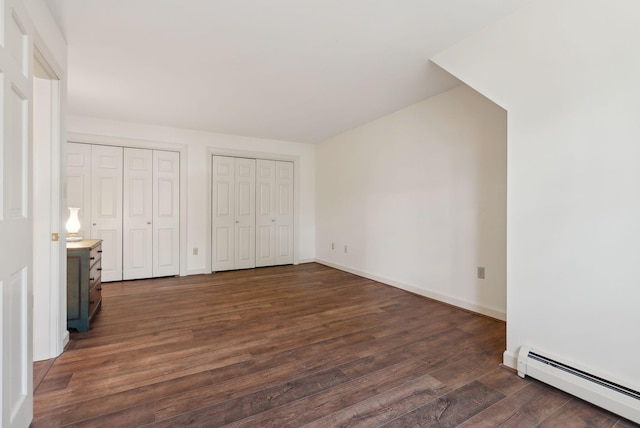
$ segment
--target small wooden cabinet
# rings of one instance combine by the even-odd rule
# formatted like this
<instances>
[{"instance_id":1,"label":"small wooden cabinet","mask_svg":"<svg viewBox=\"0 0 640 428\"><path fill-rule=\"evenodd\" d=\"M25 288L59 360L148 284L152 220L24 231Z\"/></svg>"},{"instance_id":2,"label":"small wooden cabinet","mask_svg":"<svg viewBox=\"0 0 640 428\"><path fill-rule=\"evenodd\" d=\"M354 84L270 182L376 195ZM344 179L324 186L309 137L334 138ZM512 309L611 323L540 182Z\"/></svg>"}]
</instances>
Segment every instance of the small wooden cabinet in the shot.
<instances>
[{"instance_id":1,"label":"small wooden cabinet","mask_svg":"<svg viewBox=\"0 0 640 428\"><path fill-rule=\"evenodd\" d=\"M74 328L81 332L89 331L91 319L101 307L102 299L101 292L102 288L101 281L101 259L102 255L101 240L85 240L76 242L67 242L67 328Z\"/></svg>"}]
</instances>

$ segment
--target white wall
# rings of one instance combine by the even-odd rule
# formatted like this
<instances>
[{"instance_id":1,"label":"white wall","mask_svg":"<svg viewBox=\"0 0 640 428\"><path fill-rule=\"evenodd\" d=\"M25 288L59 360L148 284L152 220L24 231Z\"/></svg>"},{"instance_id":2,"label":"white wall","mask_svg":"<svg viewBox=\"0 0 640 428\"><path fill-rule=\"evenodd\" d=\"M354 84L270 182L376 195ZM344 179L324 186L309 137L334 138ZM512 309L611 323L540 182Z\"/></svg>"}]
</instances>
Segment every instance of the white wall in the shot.
<instances>
[{"instance_id":1,"label":"white wall","mask_svg":"<svg viewBox=\"0 0 640 428\"><path fill-rule=\"evenodd\" d=\"M298 248L298 262L312 261L315 256L315 146L310 144L261 139L180 129L114 121L87 117L71 116L68 123L69 139L78 142L137 144L143 143L161 149L183 147L187 156L187 198L186 219L187 233L186 254L181 254L181 258L186 256L186 274L193 274L210 272L209 179L211 154L247 156L261 156L286 160L295 160L296 169L297 189L295 196L298 205L297 232L294 245ZM198 248L198 255L193 255L193 248Z\"/></svg>"},{"instance_id":2,"label":"white wall","mask_svg":"<svg viewBox=\"0 0 640 428\"><path fill-rule=\"evenodd\" d=\"M640 340L637 331L640 324L638 267L640 258L640 89L638 81L640 74L640 2L633 0L540 0L493 26L435 57L434 62L508 109L508 302L506 363L513 365L513 356L523 344L556 354L636 389L640 388Z\"/></svg>"},{"instance_id":3,"label":"white wall","mask_svg":"<svg viewBox=\"0 0 640 428\"><path fill-rule=\"evenodd\" d=\"M462 85L447 92L318 144L316 158L316 255L320 262L501 319L505 318L506 224L506 115L504 110L466 86ZM477 265L486 267L486 280L476 279Z\"/></svg>"}]
</instances>

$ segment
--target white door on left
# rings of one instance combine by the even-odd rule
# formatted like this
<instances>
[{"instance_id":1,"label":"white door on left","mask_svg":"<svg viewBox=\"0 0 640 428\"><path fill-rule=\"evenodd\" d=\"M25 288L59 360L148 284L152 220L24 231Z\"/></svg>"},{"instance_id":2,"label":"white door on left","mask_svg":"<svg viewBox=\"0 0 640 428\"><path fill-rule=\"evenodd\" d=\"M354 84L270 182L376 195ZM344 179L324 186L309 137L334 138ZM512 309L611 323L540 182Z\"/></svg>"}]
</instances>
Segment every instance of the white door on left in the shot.
<instances>
[{"instance_id":1,"label":"white door on left","mask_svg":"<svg viewBox=\"0 0 640 428\"><path fill-rule=\"evenodd\" d=\"M31 80L29 74L33 48L26 30L31 28L20 1L4 0L0 14L0 78L1 85L0 92L2 111L0 122L0 293L1 364L0 379L2 383L0 417L0 426L8 428L29 426L33 414L32 351L32 261L33 247L32 234L33 224L31 200L32 152L31 131L32 127L31 106L33 98Z\"/></svg>"}]
</instances>

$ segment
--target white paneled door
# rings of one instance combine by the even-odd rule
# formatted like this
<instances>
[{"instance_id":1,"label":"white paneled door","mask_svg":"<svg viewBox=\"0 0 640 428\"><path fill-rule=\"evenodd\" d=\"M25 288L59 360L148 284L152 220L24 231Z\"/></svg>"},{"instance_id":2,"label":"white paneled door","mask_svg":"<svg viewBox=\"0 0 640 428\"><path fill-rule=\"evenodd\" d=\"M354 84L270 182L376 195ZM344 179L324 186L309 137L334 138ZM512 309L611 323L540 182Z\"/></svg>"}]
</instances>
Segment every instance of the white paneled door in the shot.
<instances>
[{"instance_id":1,"label":"white paneled door","mask_svg":"<svg viewBox=\"0 0 640 428\"><path fill-rule=\"evenodd\" d=\"M255 171L256 160L252 159L237 158L235 161L235 269L255 268Z\"/></svg>"},{"instance_id":2,"label":"white paneled door","mask_svg":"<svg viewBox=\"0 0 640 428\"><path fill-rule=\"evenodd\" d=\"M256 267L289 264L293 264L293 162L262 160L257 160L256 214Z\"/></svg>"},{"instance_id":3,"label":"white paneled door","mask_svg":"<svg viewBox=\"0 0 640 428\"><path fill-rule=\"evenodd\" d=\"M276 202L275 197L276 191L275 176L276 172L275 161L257 159L256 164L256 267L271 266L275 265L275 240Z\"/></svg>"},{"instance_id":4,"label":"white paneled door","mask_svg":"<svg viewBox=\"0 0 640 428\"><path fill-rule=\"evenodd\" d=\"M74 207L79 208L78 215L81 227L78 235L88 239L91 233L91 165L92 161L91 152L91 145L75 143L68 143L66 152L67 166L67 201L68 207Z\"/></svg>"},{"instance_id":5,"label":"white paneled door","mask_svg":"<svg viewBox=\"0 0 640 428\"><path fill-rule=\"evenodd\" d=\"M149 278L153 276L152 264L153 260L153 207L152 203L153 192L153 160L152 151L144 149L124 148L123 195L123 234L122 263L123 271L122 275L124 280L143 278Z\"/></svg>"},{"instance_id":6,"label":"white paneled door","mask_svg":"<svg viewBox=\"0 0 640 428\"><path fill-rule=\"evenodd\" d=\"M1 367L0 378L2 383L0 417L0 426L8 428L28 426L33 416L32 367L32 256L33 252L32 235L33 223L31 203L31 138L32 120L29 108L33 98L29 72L33 49L27 31L30 27L22 2L6 0L0 4L0 71L2 116L0 122L0 241L0 291Z\"/></svg>"},{"instance_id":7,"label":"white paneled door","mask_svg":"<svg viewBox=\"0 0 640 428\"><path fill-rule=\"evenodd\" d=\"M255 159L249 159L218 156L214 156L212 162L212 184L213 188L212 207L212 262L213 270L218 271L249 268L255 267L255 167L256 163Z\"/></svg>"},{"instance_id":8,"label":"white paneled door","mask_svg":"<svg viewBox=\"0 0 640 428\"><path fill-rule=\"evenodd\" d=\"M235 205L234 201L235 193L235 159L228 157L214 156L212 160L212 183L213 187L212 208L212 264L215 271L222 271L234 269L235 238Z\"/></svg>"},{"instance_id":9,"label":"white paneled door","mask_svg":"<svg viewBox=\"0 0 640 428\"><path fill-rule=\"evenodd\" d=\"M67 189L69 206L80 208L81 231L84 238L103 239L102 282L179 275L180 269L180 153L170 151L118 147L79 143L67 143Z\"/></svg>"},{"instance_id":10,"label":"white paneled door","mask_svg":"<svg viewBox=\"0 0 640 428\"><path fill-rule=\"evenodd\" d=\"M180 234L179 191L180 165L178 152L160 151L153 150L153 157L153 244L153 276L157 277L175 275L179 275L179 238Z\"/></svg>"},{"instance_id":11,"label":"white paneled door","mask_svg":"<svg viewBox=\"0 0 640 428\"><path fill-rule=\"evenodd\" d=\"M103 239L102 248L102 281L122 281L122 259L123 249L122 245L123 229L122 207L123 201L123 147L92 145L91 204L91 239Z\"/></svg>"},{"instance_id":12,"label":"white paneled door","mask_svg":"<svg viewBox=\"0 0 640 428\"><path fill-rule=\"evenodd\" d=\"M268 266L293 263L293 228L294 222L293 209L294 171L292 162L213 156L212 167L212 271L218 271Z\"/></svg>"},{"instance_id":13,"label":"white paneled door","mask_svg":"<svg viewBox=\"0 0 640 428\"><path fill-rule=\"evenodd\" d=\"M276 208L275 217L275 265L292 264L294 260L294 241L293 237L294 223L294 206L293 202L294 190L294 171L292 162L283 162L277 161L275 164L275 204Z\"/></svg>"}]
</instances>

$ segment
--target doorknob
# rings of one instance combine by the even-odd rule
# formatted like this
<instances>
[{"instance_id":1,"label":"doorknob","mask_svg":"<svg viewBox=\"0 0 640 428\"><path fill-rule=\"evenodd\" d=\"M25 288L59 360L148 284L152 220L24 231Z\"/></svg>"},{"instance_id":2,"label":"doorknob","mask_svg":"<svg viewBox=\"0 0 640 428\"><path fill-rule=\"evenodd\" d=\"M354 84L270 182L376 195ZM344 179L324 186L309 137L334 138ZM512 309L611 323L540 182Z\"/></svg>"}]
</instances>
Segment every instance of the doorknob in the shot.
<instances>
[{"instance_id":1,"label":"doorknob","mask_svg":"<svg viewBox=\"0 0 640 428\"><path fill-rule=\"evenodd\" d=\"M239 223L239 220L236 220L235 222L236 224Z\"/></svg>"},{"instance_id":2,"label":"doorknob","mask_svg":"<svg viewBox=\"0 0 640 428\"><path fill-rule=\"evenodd\" d=\"M147 225L151 225L151 222L149 221L148 220Z\"/></svg>"},{"instance_id":3,"label":"doorknob","mask_svg":"<svg viewBox=\"0 0 640 428\"><path fill-rule=\"evenodd\" d=\"M275 222L275 219L270 220L273 222Z\"/></svg>"}]
</instances>

